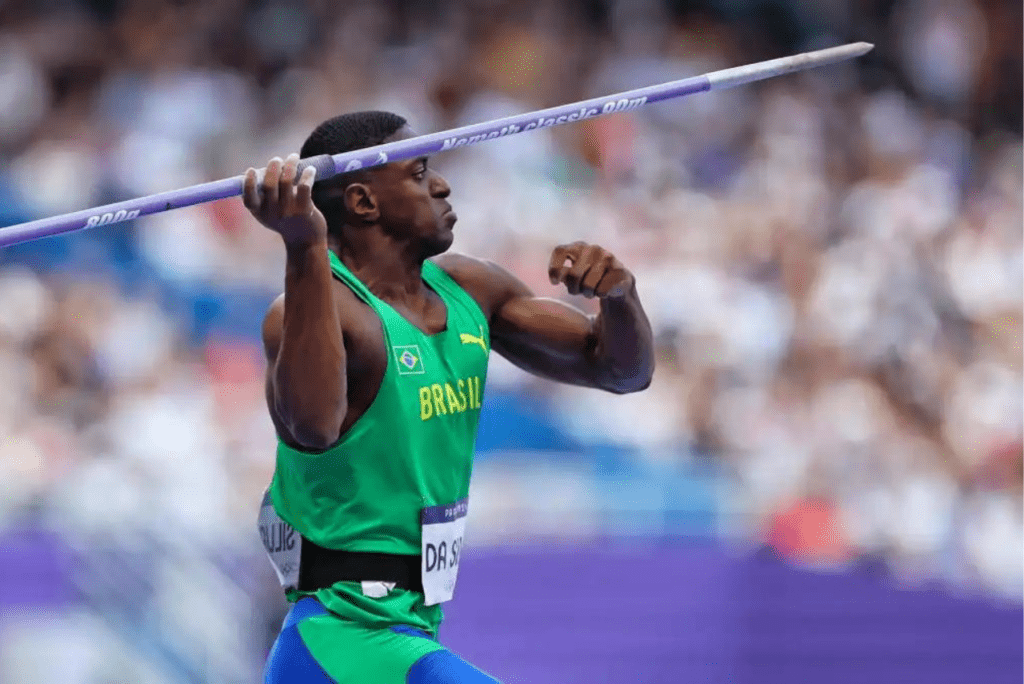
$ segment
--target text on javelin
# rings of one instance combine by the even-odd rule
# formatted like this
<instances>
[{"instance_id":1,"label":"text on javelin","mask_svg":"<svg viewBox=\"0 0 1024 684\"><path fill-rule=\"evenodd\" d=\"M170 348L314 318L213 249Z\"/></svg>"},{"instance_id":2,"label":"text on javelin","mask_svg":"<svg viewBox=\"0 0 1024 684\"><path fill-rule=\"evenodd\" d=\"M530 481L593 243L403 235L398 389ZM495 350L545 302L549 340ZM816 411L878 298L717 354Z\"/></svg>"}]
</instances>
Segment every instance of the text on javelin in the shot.
<instances>
[{"instance_id":1,"label":"text on javelin","mask_svg":"<svg viewBox=\"0 0 1024 684\"><path fill-rule=\"evenodd\" d=\"M602 114L618 113L632 110L640 107L646 103L646 97L631 99L622 99L609 101L600 108L582 108L578 111L570 114L553 117L542 117L523 126L512 124L503 127L499 130L470 136L448 138L443 141L441 151L517 133L581 120Z\"/></svg>"}]
</instances>

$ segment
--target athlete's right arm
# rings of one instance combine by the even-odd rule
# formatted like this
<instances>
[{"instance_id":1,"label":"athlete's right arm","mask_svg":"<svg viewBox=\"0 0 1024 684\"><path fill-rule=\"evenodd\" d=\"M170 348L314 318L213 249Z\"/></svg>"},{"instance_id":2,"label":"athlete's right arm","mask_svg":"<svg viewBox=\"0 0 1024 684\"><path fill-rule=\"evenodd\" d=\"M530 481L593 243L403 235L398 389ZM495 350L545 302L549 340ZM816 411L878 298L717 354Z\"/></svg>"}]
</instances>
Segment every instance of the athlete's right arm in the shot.
<instances>
[{"instance_id":1,"label":"athlete's right arm","mask_svg":"<svg viewBox=\"0 0 1024 684\"><path fill-rule=\"evenodd\" d=\"M305 169L297 185L295 179L298 155L291 155L285 162L276 157L268 163L263 183L258 186L255 170L249 169L245 176L243 199L245 206L265 226L281 235L286 249L285 292L270 307L263 324L263 339L268 364L267 401L276 426L285 442L310 451L324 450L337 442L347 409L346 356L328 257L326 220L312 203L311 191L316 174L312 167Z\"/></svg>"}]
</instances>

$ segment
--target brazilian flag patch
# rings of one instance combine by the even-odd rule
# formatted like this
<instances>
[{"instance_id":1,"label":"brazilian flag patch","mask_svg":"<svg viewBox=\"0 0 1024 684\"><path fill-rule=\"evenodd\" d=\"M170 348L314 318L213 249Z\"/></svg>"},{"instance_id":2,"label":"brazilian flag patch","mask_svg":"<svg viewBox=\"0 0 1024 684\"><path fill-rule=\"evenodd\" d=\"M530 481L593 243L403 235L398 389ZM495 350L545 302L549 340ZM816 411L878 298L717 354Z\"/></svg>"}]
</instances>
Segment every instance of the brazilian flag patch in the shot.
<instances>
[{"instance_id":1,"label":"brazilian flag patch","mask_svg":"<svg viewBox=\"0 0 1024 684\"><path fill-rule=\"evenodd\" d=\"M420 352L418 345L408 345L404 346L393 346L393 352L399 375L417 375L425 373Z\"/></svg>"}]
</instances>

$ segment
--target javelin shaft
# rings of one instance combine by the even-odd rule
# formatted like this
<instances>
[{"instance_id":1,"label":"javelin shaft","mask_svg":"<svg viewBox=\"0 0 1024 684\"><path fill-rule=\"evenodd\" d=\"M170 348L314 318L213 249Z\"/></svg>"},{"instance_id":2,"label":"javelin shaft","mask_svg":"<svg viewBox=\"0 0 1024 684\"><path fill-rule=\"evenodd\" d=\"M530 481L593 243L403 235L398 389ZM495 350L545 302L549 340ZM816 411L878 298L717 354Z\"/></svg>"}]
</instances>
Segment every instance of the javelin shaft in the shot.
<instances>
[{"instance_id":1,"label":"javelin shaft","mask_svg":"<svg viewBox=\"0 0 1024 684\"><path fill-rule=\"evenodd\" d=\"M323 155L302 160L300 168L311 165L316 167L318 181L337 174L423 156L518 133L636 109L645 105L706 91L722 89L860 56L874 48L870 43L853 43L844 45L712 72L702 75L513 116L336 155ZM139 217L243 194L243 175L12 226L0 230L0 247L89 228L132 220Z\"/></svg>"}]
</instances>

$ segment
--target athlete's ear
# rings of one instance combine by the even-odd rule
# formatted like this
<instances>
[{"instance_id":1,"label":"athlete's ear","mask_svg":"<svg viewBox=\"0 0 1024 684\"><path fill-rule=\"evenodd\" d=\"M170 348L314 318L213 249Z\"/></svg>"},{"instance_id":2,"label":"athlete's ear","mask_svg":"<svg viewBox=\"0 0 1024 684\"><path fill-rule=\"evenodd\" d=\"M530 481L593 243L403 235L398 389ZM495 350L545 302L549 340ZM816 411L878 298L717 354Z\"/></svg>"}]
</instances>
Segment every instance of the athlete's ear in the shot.
<instances>
[{"instance_id":1,"label":"athlete's ear","mask_svg":"<svg viewBox=\"0 0 1024 684\"><path fill-rule=\"evenodd\" d=\"M345 188L344 195L344 200L347 212L356 222L365 224L374 223L379 220L380 212L376 199L368 185L361 183L352 183Z\"/></svg>"}]
</instances>

